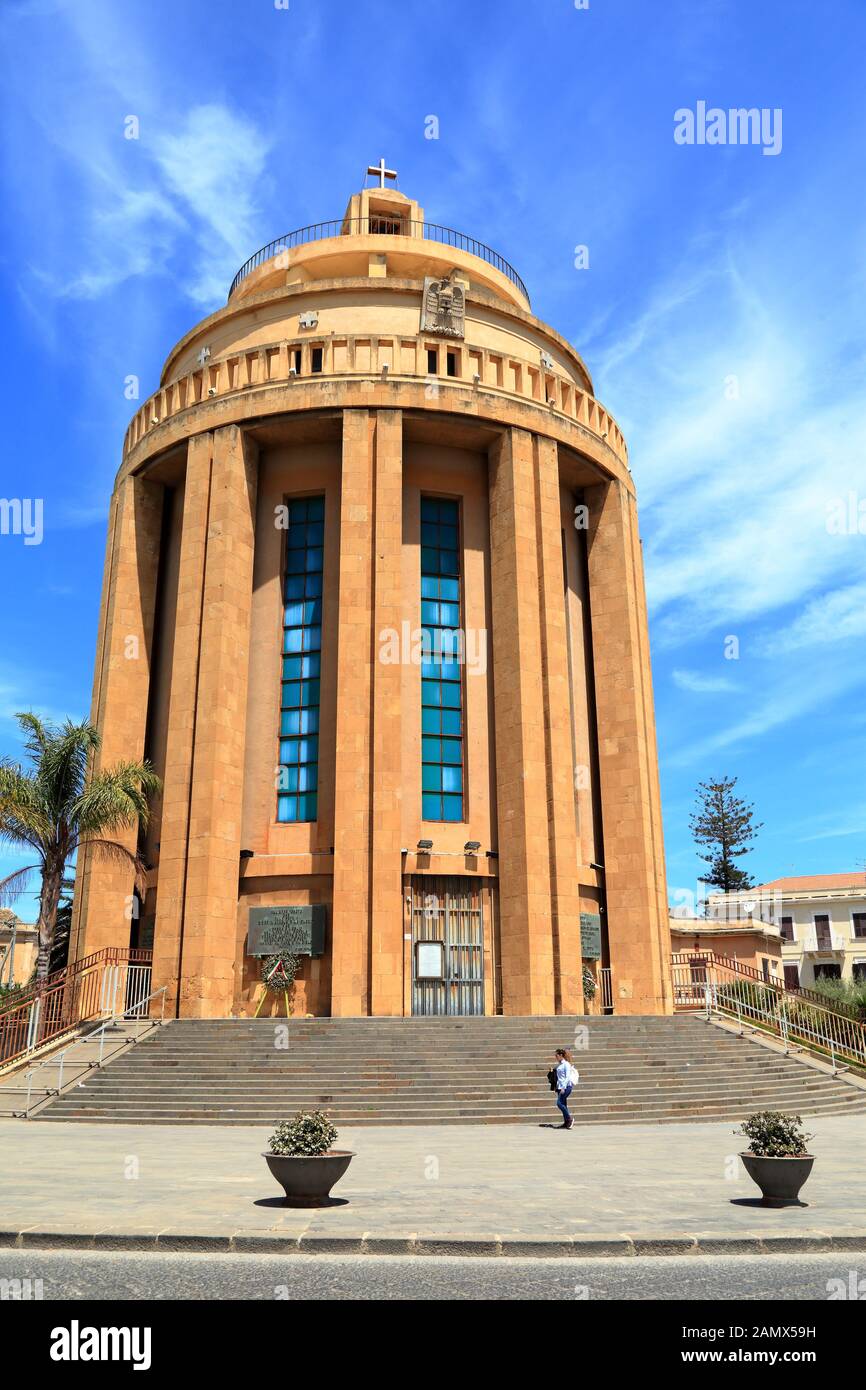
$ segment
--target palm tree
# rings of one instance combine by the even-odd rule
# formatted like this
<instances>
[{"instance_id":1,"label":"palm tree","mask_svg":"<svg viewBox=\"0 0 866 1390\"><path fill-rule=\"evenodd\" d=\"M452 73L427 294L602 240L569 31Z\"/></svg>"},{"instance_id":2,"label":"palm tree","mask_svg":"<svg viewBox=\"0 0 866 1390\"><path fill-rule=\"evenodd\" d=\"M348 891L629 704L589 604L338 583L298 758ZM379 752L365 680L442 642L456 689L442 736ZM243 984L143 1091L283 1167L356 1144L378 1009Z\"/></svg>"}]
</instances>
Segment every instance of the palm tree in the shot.
<instances>
[{"instance_id":1,"label":"palm tree","mask_svg":"<svg viewBox=\"0 0 866 1390\"><path fill-rule=\"evenodd\" d=\"M37 985L47 976L61 896L70 859L82 844L95 856L132 868L137 885L142 881L143 864L138 856L110 837L120 829L148 823L148 798L161 791L161 782L148 761L121 762L88 776L90 764L100 745L100 732L86 720L77 725L68 720L59 728L46 723L33 713L17 713L31 766L26 769L7 760L0 765L0 842L33 850L37 861L0 880L0 899L14 898L22 891L31 873L41 873L38 925Z\"/></svg>"}]
</instances>

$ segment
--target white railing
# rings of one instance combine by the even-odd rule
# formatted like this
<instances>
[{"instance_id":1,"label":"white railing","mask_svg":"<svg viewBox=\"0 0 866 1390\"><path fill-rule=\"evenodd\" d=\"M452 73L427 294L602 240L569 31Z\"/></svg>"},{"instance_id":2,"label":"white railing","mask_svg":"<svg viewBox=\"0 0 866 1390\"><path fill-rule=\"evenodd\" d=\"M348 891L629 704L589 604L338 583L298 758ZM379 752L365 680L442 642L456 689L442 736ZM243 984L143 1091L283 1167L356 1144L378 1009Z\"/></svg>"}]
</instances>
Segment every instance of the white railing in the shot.
<instances>
[{"instance_id":1,"label":"white railing","mask_svg":"<svg viewBox=\"0 0 866 1390\"><path fill-rule=\"evenodd\" d=\"M782 1042L786 1053L793 1047L806 1050L830 1062L835 1073L842 1066L851 1066L866 1071L866 1026L850 1008L844 1011L825 1006L811 993L788 991L777 981L763 979L757 972L726 958L709 955L676 953L672 960L675 1009L704 1012L708 1020L714 1015L736 1022L741 1030L747 1027L774 1037Z\"/></svg>"},{"instance_id":2,"label":"white railing","mask_svg":"<svg viewBox=\"0 0 866 1390\"><path fill-rule=\"evenodd\" d=\"M35 1109L51 1097L60 1095L64 1088L64 1070L79 1061L81 1069L65 1083L67 1088L76 1083L83 1074L102 1067L115 1053L140 1040L151 1028L159 1026L164 1020L167 986L162 987L136 999L130 1008L127 988L123 1009L111 1012L98 1027L84 1036L79 1036L55 1055L44 1059L25 1074L26 1086L16 1086L5 1083L0 1090L0 1094L22 1092L26 1097L23 1109L9 1112L11 1117L28 1119ZM147 1026L132 1038L125 1035L105 1054L106 1033L118 1024L133 1019L140 1020ZM56 1086L35 1088L41 1093L33 1101L34 1079L43 1069L49 1071L55 1068L58 1072ZM98 1042L98 1052L94 1058L69 1060L68 1054L78 1047L91 1045ZM158 1018L150 1013L150 1001L158 997L162 1000ZM147 971L149 982L150 966L134 968L140 971Z\"/></svg>"}]
</instances>

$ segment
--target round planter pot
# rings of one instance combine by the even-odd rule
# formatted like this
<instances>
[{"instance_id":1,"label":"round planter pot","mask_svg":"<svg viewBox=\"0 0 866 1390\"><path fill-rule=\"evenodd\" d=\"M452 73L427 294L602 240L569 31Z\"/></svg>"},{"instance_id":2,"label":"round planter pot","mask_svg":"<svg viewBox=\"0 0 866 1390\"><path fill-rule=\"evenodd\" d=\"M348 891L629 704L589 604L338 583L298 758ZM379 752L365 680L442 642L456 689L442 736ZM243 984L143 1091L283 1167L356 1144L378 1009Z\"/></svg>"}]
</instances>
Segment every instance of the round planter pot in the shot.
<instances>
[{"instance_id":1,"label":"round planter pot","mask_svg":"<svg viewBox=\"0 0 866 1390\"><path fill-rule=\"evenodd\" d=\"M740 1155L747 1172L762 1192L762 1204L771 1207L781 1207L797 1204L799 1193L809 1176L814 1162L814 1156L808 1155L800 1157L762 1157L747 1152Z\"/></svg>"},{"instance_id":2,"label":"round planter pot","mask_svg":"<svg viewBox=\"0 0 866 1390\"><path fill-rule=\"evenodd\" d=\"M285 1205L295 1207L314 1207L326 1204L332 1188L346 1173L354 1153L349 1151L332 1151L322 1155L311 1156L277 1155L269 1152L263 1155L273 1176L285 1191Z\"/></svg>"}]
</instances>

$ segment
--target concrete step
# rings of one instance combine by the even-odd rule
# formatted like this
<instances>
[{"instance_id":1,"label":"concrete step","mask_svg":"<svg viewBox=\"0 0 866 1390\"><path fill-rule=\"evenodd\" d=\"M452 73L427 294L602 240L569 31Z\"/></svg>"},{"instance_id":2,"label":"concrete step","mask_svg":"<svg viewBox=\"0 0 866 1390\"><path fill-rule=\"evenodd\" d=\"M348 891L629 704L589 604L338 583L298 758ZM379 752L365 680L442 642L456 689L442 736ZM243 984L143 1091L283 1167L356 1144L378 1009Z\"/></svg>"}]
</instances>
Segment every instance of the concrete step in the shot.
<instances>
[{"instance_id":1,"label":"concrete step","mask_svg":"<svg viewBox=\"0 0 866 1390\"><path fill-rule=\"evenodd\" d=\"M756 1109L784 1109L811 1114L866 1110L866 1091L692 1017L665 1019L506 1019L246 1020L174 1021L40 1111L39 1119L95 1122L269 1125L299 1109L325 1108L339 1124L557 1123L557 1110L545 1079L555 1046L568 1045L578 1026L587 1025L588 1048L574 1054L582 1081L568 1103L581 1123L658 1123L688 1119L738 1119ZM275 1047L275 1025L287 1030L288 1048Z\"/></svg>"},{"instance_id":2,"label":"concrete step","mask_svg":"<svg viewBox=\"0 0 866 1390\"><path fill-rule=\"evenodd\" d=\"M271 1127L281 1118L272 1111L240 1116L221 1110L208 1113L185 1113L173 1111L158 1115L149 1112L118 1116L101 1112L70 1110L60 1113L55 1104L35 1118L44 1121L62 1122L66 1120L98 1124L247 1126ZM452 1124L505 1124L558 1125L558 1113L555 1108L526 1114L501 1108L487 1114L479 1114L474 1109L464 1113L405 1115L390 1116L385 1120L365 1113L332 1112L331 1117L338 1126L366 1127L386 1124L390 1126ZM642 1111L624 1113L571 1111L579 1124L644 1124L725 1121L737 1124L749 1113L749 1107L741 1106L722 1109L710 1107L682 1112L649 1113ZM797 1111L805 1118L849 1113L848 1108L827 1104Z\"/></svg>"}]
</instances>

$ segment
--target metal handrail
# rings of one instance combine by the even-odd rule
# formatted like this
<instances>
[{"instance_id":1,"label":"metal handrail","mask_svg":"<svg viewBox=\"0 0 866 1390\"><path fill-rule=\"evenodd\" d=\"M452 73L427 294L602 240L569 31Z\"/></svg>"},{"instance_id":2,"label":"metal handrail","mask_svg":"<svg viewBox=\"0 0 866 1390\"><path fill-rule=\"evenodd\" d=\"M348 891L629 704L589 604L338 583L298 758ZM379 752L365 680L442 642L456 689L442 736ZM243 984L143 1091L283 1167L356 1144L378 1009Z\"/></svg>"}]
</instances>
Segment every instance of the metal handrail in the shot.
<instances>
[{"instance_id":1,"label":"metal handrail","mask_svg":"<svg viewBox=\"0 0 866 1390\"><path fill-rule=\"evenodd\" d=\"M74 968L54 985L33 995L0 1015L0 1067L6 1068L91 1019L105 1016L116 1004L121 978L126 982L148 973L148 983L153 954L149 951L106 948L88 959L87 967L79 971ZM113 990L113 1003L107 1002Z\"/></svg>"},{"instance_id":2,"label":"metal handrail","mask_svg":"<svg viewBox=\"0 0 866 1390\"><path fill-rule=\"evenodd\" d=\"M345 235L367 235L389 237L408 235L437 242L469 253L491 265L510 280L529 303L529 297L525 284L512 265L496 251L476 239L454 229L427 222L413 221L401 223L399 232L372 230L370 224L385 220L384 215L361 218L342 218L302 227L268 243L247 260L234 277L229 290L229 300L242 280L261 265L282 252L287 252L310 242Z\"/></svg>"},{"instance_id":3,"label":"metal handrail","mask_svg":"<svg viewBox=\"0 0 866 1390\"><path fill-rule=\"evenodd\" d=\"M87 1062L85 1070L101 1069L105 1059L104 1047L106 1030L116 1024L119 1019L127 1019L130 1014L150 1028L163 1024L167 989L165 985L151 991L148 995L122 1014L114 1013L97 1028L83 1037L78 1037L64 1048L54 1057L45 1059L26 1073L27 1087L7 1086L2 1089L12 1092L26 1091L25 1109L11 1113L13 1118L30 1118L31 1102L34 1076L39 1069L55 1066L59 1067L57 1086L46 1090L45 1096L35 1102L36 1106L51 1096L59 1096L63 1088L63 1072L67 1053L80 1044L93 1042L99 1036L99 1054L96 1060ZM158 995L162 996L160 1015L159 1019L148 1014L144 1016L139 1012ZM129 1040L125 1038L108 1054L109 1058L129 1044ZM137 1037L131 1040L133 1044L138 1041Z\"/></svg>"},{"instance_id":4,"label":"metal handrail","mask_svg":"<svg viewBox=\"0 0 866 1390\"><path fill-rule=\"evenodd\" d=\"M787 1054L794 1044L830 1061L835 1074L841 1063L866 1070L866 1026L859 1020L779 987L775 982L749 977L758 973L721 958L700 954L689 956L678 954L673 959L673 979L675 1008L704 1011L709 1021L713 1013L736 1021L741 1030L747 1025L778 1038Z\"/></svg>"},{"instance_id":5,"label":"metal handrail","mask_svg":"<svg viewBox=\"0 0 866 1390\"><path fill-rule=\"evenodd\" d=\"M742 978L782 995L794 996L805 1003L813 1003L818 1007L855 1020L863 1021L863 1012L857 1005L833 999L807 987L799 986L793 987L773 978L768 978L760 971L732 957L721 956L711 951L674 952L671 957L672 968L703 960L733 972Z\"/></svg>"},{"instance_id":6,"label":"metal handrail","mask_svg":"<svg viewBox=\"0 0 866 1390\"><path fill-rule=\"evenodd\" d=\"M104 947L48 974L42 979L20 987L12 1001L0 1000L0 1016L29 1003L39 994L44 994L57 986L70 983L73 979L100 964L109 963L149 964L152 960L153 951L141 948Z\"/></svg>"}]
</instances>

